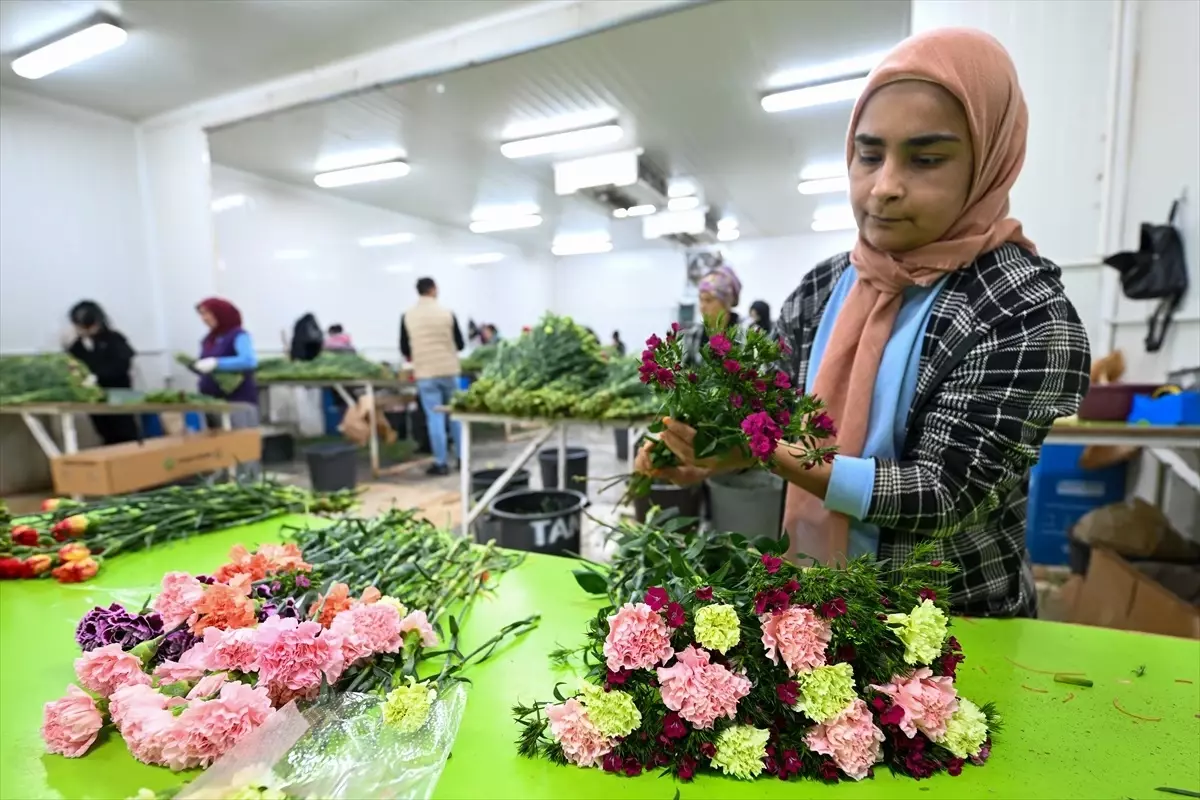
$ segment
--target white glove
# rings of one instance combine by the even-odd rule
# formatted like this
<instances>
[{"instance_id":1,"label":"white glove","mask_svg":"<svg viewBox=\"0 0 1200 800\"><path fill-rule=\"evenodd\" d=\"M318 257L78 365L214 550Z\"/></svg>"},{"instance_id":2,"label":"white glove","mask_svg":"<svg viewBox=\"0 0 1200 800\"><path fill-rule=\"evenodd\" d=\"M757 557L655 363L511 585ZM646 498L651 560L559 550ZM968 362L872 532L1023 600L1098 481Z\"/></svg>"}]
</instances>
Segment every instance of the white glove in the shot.
<instances>
[{"instance_id":1,"label":"white glove","mask_svg":"<svg viewBox=\"0 0 1200 800\"><path fill-rule=\"evenodd\" d=\"M95 346L93 339L87 336L82 336L79 340L84 348L89 351L93 351Z\"/></svg>"},{"instance_id":2,"label":"white glove","mask_svg":"<svg viewBox=\"0 0 1200 800\"><path fill-rule=\"evenodd\" d=\"M211 358L203 358L196 361L193 364L194 369L201 374L208 374L214 371L218 364L218 359L210 357Z\"/></svg>"}]
</instances>

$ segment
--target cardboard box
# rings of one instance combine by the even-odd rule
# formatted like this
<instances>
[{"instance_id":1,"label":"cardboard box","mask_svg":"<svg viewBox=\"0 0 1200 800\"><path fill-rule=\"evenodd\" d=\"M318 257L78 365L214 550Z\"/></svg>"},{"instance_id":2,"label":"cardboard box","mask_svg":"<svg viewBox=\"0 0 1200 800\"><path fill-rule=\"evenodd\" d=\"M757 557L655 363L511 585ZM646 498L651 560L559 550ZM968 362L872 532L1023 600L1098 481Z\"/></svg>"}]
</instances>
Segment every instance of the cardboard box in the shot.
<instances>
[{"instance_id":1,"label":"cardboard box","mask_svg":"<svg viewBox=\"0 0 1200 800\"><path fill-rule=\"evenodd\" d=\"M1200 639L1200 609L1190 604L1133 566L1121 556L1106 548L1098 547L1092 550L1088 570L1075 602L1071 621L1089 625Z\"/></svg>"},{"instance_id":2,"label":"cardboard box","mask_svg":"<svg viewBox=\"0 0 1200 800\"><path fill-rule=\"evenodd\" d=\"M183 436L168 436L90 449L52 459L51 468L55 490L59 495L115 495L148 488L190 476L261 459L261 435L257 427L230 431L215 431Z\"/></svg>"}]
</instances>

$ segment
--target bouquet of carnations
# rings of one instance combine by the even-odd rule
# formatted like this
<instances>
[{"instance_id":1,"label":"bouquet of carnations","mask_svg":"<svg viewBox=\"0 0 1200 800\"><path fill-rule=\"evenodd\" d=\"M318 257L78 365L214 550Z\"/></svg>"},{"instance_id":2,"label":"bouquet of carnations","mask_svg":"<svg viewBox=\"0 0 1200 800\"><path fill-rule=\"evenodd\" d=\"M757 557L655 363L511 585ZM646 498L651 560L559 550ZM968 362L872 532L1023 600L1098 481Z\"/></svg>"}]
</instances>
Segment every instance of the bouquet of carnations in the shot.
<instances>
[{"instance_id":1,"label":"bouquet of carnations","mask_svg":"<svg viewBox=\"0 0 1200 800\"><path fill-rule=\"evenodd\" d=\"M834 433L834 427L818 399L794 387L788 374L781 369L787 346L758 329L712 330L698 363L689 362L677 322L663 339L654 334L647 340L639 370L641 382L651 385L660 401L658 420L649 427L650 433L662 433L664 416L695 428L693 447L698 460L737 451L765 467L782 441L802 464L810 466L832 458L835 448L819 444ZM651 445L650 461L655 470L679 465L678 457L659 439ZM652 476L637 473L630 479L629 494L643 497L651 491Z\"/></svg>"},{"instance_id":2,"label":"bouquet of carnations","mask_svg":"<svg viewBox=\"0 0 1200 800\"><path fill-rule=\"evenodd\" d=\"M674 558L667 579L617 608L607 607L590 623L585 644L577 651L559 651L560 661L579 653L587 672L577 691L513 710L522 727L519 753L630 776L658 768L686 782L704 768L743 780L767 775L781 779L862 780L879 764L919 779L943 770L957 776L966 765L986 762L998 721L991 705L979 706L957 693L955 670L964 657L955 637L949 635L943 586L952 566L929 559L930 549L918 548L911 560L892 571L861 558L841 569L816 566L802 571L774 554L786 552L786 537L744 571L725 566L712 574L696 573L683 558Z\"/></svg>"},{"instance_id":3,"label":"bouquet of carnations","mask_svg":"<svg viewBox=\"0 0 1200 800\"><path fill-rule=\"evenodd\" d=\"M292 700L306 702L334 689L379 695L384 719L402 730L420 729L438 692L451 687L467 663L487 657L502 639L532 628L536 617L514 623L466 657L459 651L457 618L449 616L449 640L442 651L431 650L447 638L438 619L452 605L461 605L460 614L504 572L519 563L519 557L462 541L407 512L392 511L374 520L345 520L327 529L297 531L287 545L263 544L254 553L237 544L226 563L206 577L173 571L164 576L160 593L136 614L118 604L90 610L78 624L76 639L84 654L74 663L79 686L71 685L65 698L45 704L42 734L48 751L71 757L84 756L105 724L117 730L137 760L179 770L209 765ZM416 671L423 660L443 656L441 670L422 680Z\"/></svg>"}]
</instances>

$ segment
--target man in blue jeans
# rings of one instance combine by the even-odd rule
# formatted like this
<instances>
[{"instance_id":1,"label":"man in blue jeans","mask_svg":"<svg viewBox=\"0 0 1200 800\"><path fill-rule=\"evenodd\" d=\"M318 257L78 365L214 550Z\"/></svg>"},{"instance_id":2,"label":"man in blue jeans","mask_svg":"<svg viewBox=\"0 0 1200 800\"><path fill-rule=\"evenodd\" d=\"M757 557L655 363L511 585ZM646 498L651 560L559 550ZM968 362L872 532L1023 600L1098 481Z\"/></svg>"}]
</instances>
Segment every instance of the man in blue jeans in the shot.
<instances>
[{"instance_id":1,"label":"man in blue jeans","mask_svg":"<svg viewBox=\"0 0 1200 800\"><path fill-rule=\"evenodd\" d=\"M425 277L417 281L418 302L403 315L401 321L400 348L402 353L412 364L422 406L425 412L434 462L426 472L431 475L442 476L449 474L447 459L448 446L445 415L436 409L446 406L457 389L460 370L458 353L464 348L464 341L455 315L437 302L437 288L433 279ZM452 421L452 433L457 453L461 441L459 423Z\"/></svg>"}]
</instances>

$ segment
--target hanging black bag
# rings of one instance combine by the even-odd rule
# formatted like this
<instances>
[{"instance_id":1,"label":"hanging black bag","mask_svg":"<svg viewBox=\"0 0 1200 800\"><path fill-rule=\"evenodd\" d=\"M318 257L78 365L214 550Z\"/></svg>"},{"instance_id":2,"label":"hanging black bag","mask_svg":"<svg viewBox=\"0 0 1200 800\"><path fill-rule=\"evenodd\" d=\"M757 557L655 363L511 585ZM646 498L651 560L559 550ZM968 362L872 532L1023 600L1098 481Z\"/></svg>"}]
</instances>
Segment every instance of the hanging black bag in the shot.
<instances>
[{"instance_id":1,"label":"hanging black bag","mask_svg":"<svg viewBox=\"0 0 1200 800\"><path fill-rule=\"evenodd\" d=\"M1160 302L1148 321L1149 328L1145 340L1146 352L1157 352L1161 347L1171 320L1187 292L1188 280L1182 237L1173 224L1180 203L1178 199L1172 204L1167 224L1142 223L1139 248L1136 252L1122 252L1109 256L1103 263L1118 269L1124 295L1133 300L1156 299Z\"/></svg>"}]
</instances>

